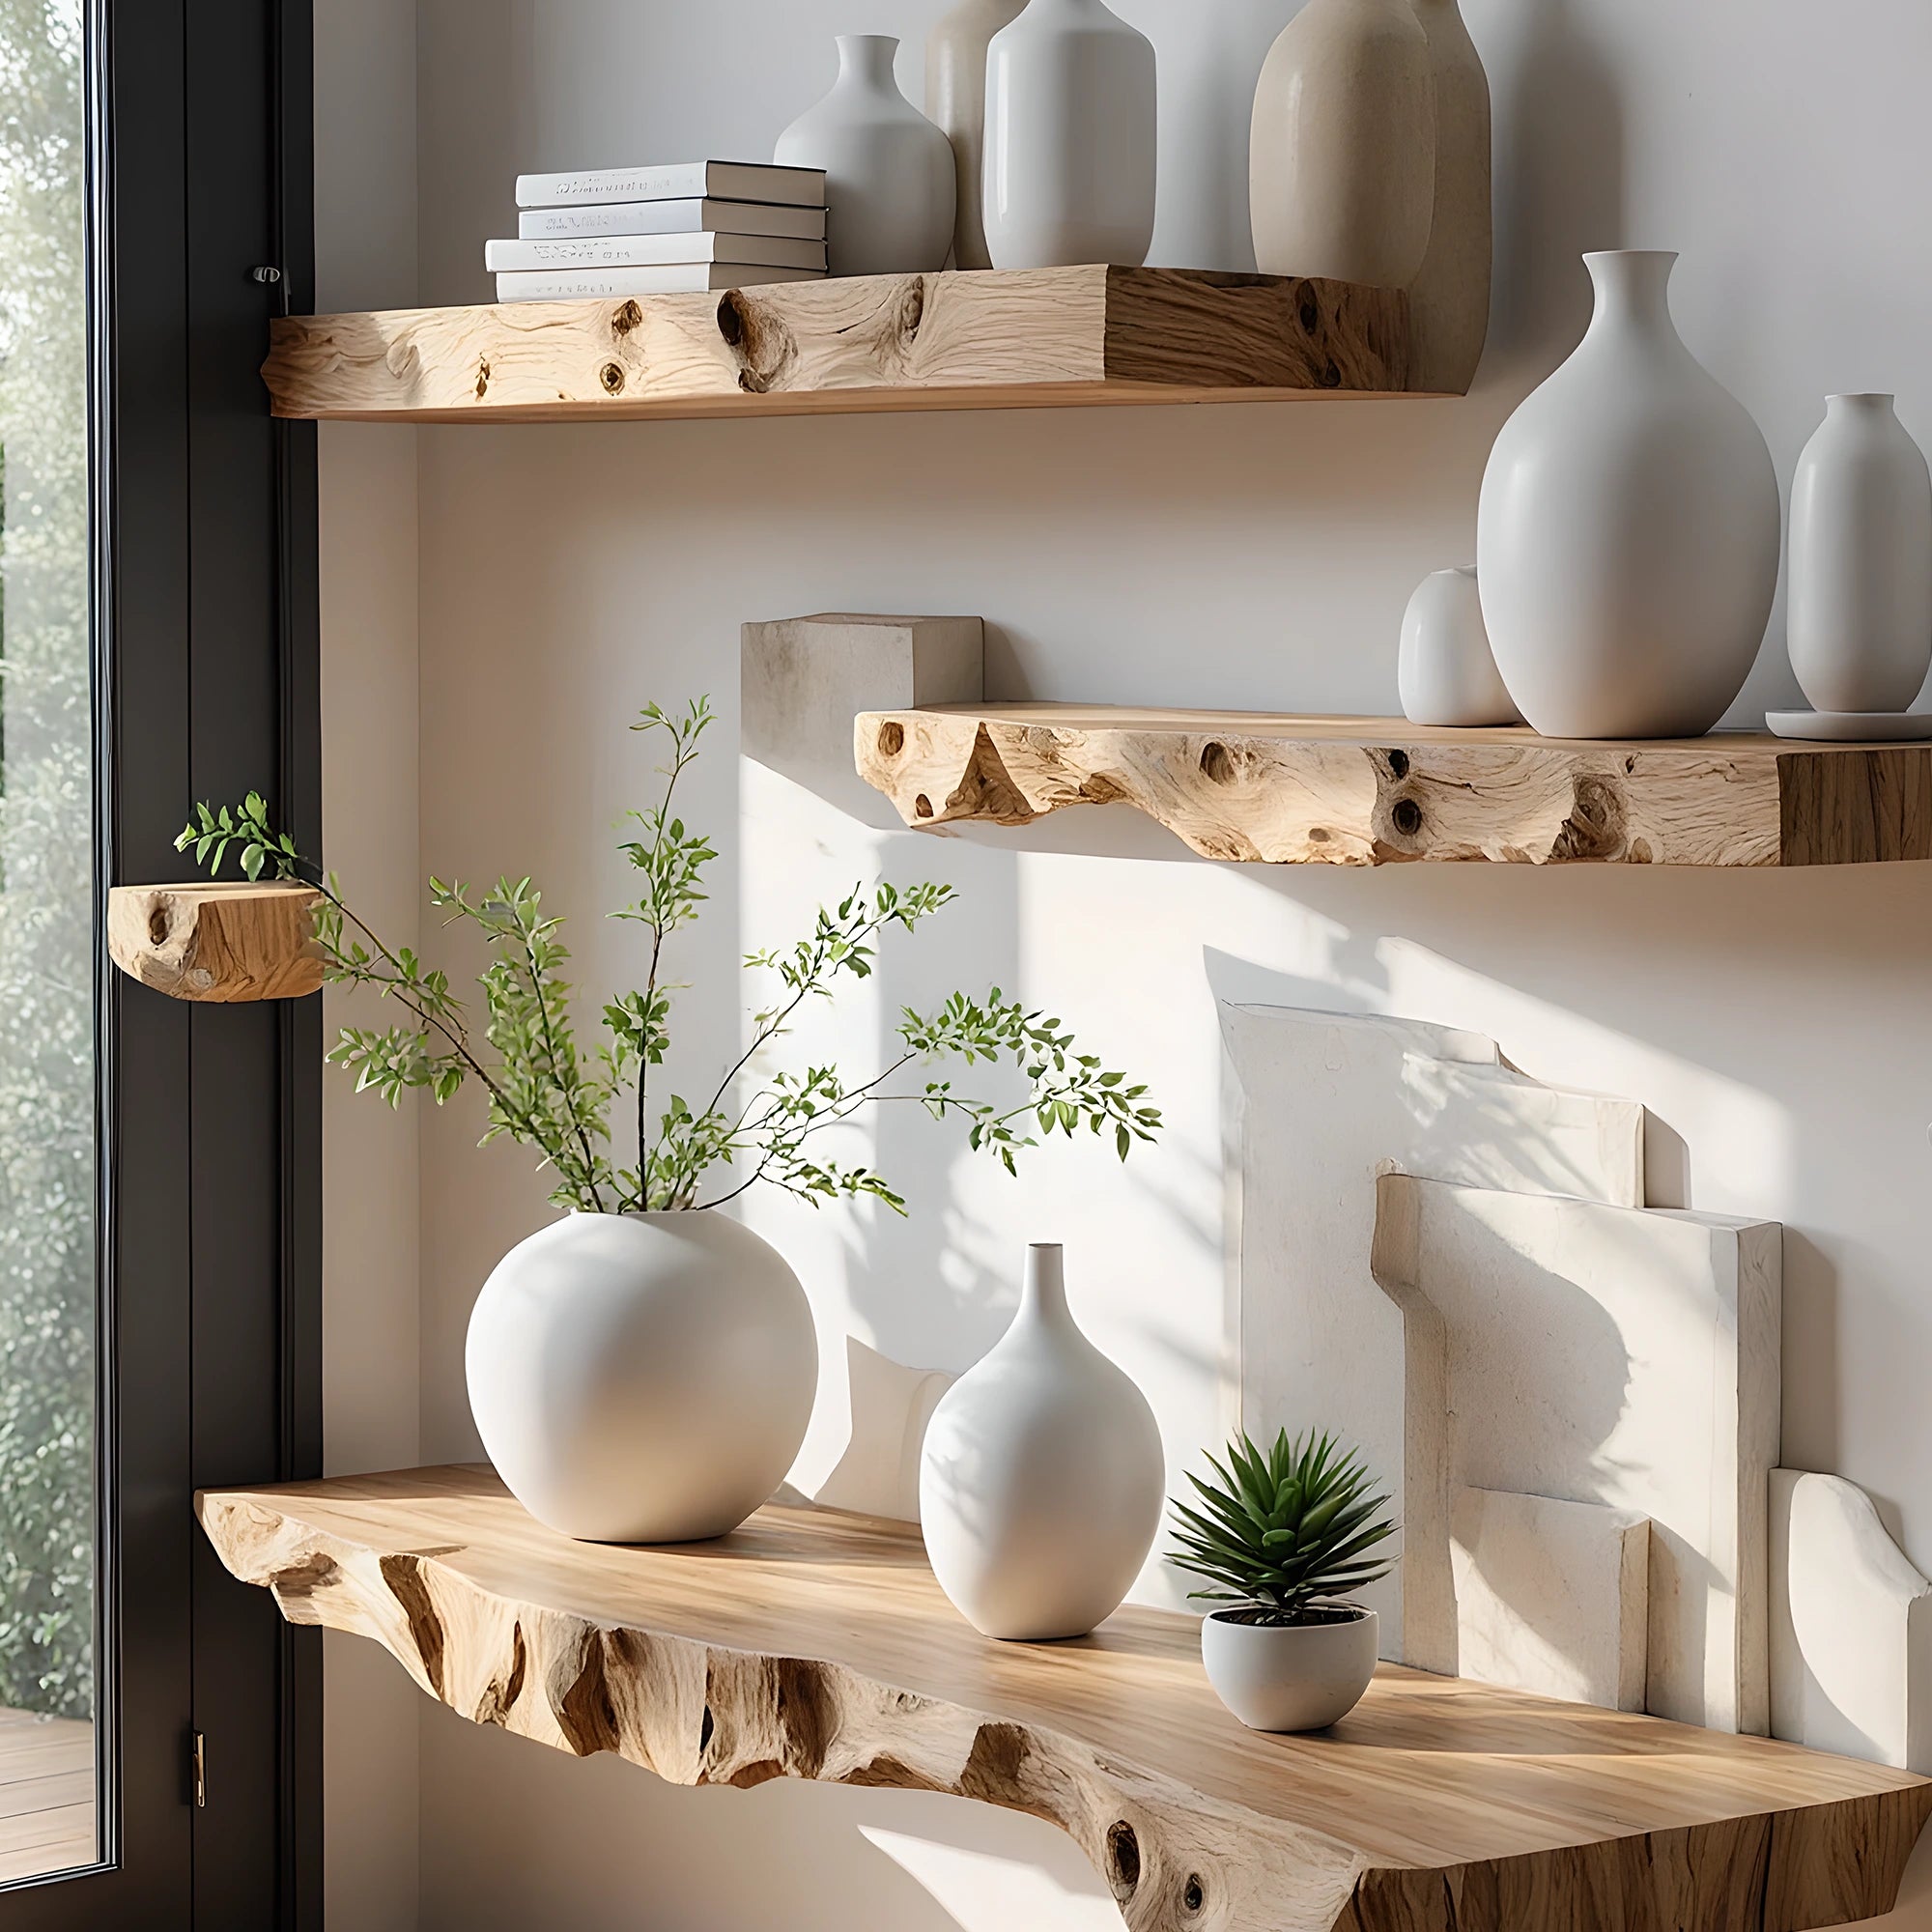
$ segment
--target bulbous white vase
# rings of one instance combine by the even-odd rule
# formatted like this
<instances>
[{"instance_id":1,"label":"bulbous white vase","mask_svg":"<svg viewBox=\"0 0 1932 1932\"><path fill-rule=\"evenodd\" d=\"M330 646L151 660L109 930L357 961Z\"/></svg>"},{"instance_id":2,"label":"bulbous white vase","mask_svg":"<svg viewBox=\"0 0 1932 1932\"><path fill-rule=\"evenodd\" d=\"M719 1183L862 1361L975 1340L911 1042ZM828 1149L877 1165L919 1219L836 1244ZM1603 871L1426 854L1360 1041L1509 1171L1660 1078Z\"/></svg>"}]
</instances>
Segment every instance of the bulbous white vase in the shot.
<instances>
[{"instance_id":1,"label":"bulbous white vase","mask_svg":"<svg viewBox=\"0 0 1932 1932\"><path fill-rule=\"evenodd\" d=\"M956 179L952 146L900 93L894 72L897 40L881 36L838 37L839 74L831 92L790 126L776 143L774 160L781 164L826 170L829 270L838 276L930 271L942 269L951 248L956 213Z\"/></svg>"},{"instance_id":2,"label":"bulbous white vase","mask_svg":"<svg viewBox=\"0 0 1932 1932\"><path fill-rule=\"evenodd\" d=\"M926 47L925 110L928 118L946 133L953 146L957 175L957 213L953 240L954 266L962 270L985 270L992 266L986 243L983 213L983 167L986 82L989 45L993 36L1018 16L1028 0L961 0L931 29Z\"/></svg>"},{"instance_id":3,"label":"bulbous white vase","mask_svg":"<svg viewBox=\"0 0 1932 1932\"><path fill-rule=\"evenodd\" d=\"M1480 492L1477 571L1494 662L1525 720L1544 735L1588 739L1696 737L1713 728L1744 685L1762 642L1777 578L1781 529L1777 483L1766 441L1748 412L1691 357L1673 326L1666 293L1675 254L1631 251L1585 256L1597 291L1597 311L1579 348L1512 416L1495 442Z\"/></svg>"},{"instance_id":4,"label":"bulbous white vase","mask_svg":"<svg viewBox=\"0 0 1932 1932\"><path fill-rule=\"evenodd\" d=\"M1151 244L1155 217L1157 124L1156 60L1151 43L1096 0L1032 0L1023 13L992 39L987 56L984 228L992 264L1005 270L1090 264L1141 267Z\"/></svg>"},{"instance_id":5,"label":"bulbous white vase","mask_svg":"<svg viewBox=\"0 0 1932 1932\"><path fill-rule=\"evenodd\" d=\"M984 1635L1007 1640L1042 1641L1087 1634L1120 1606L1145 1562L1159 1526L1164 1495L1164 1456L1155 1418L1138 1387L1082 1335L1067 1307L1061 1247L1034 1246L1020 1311L1003 1340L940 1401L928 1427L922 1451L920 1495L923 1536L936 1577L954 1605Z\"/></svg>"},{"instance_id":6,"label":"bulbous white vase","mask_svg":"<svg viewBox=\"0 0 1932 1932\"><path fill-rule=\"evenodd\" d=\"M1865 394L1828 397L1826 419L1801 454L1792 488L1787 639L1793 669L1807 698L1821 712L1904 711L1915 701L1932 667L1932 479L1925 457L1898 420L1890 395Z\"/></svg>"},{"instance_id":7,"label":"bulbous white vase","mask_svg":"<svg viewBox=\"0 0 1932 1932\"><path fill-rule=\"evenodd\" d=\"M1336 278L1407 289L1424 266L1432 231L1437 143L1435 78L1430 42L1409 0L1309 0L1274 42L1259 78L1251 130L1251 214L1257 265L1264 273Z\"/></svg>"},{"instance_id":8,"label":"bulbous white vase","mask_svg":"<svg viewBox=\"0 0 1932 1932\"><path fill-rule=\"evenodd\" d=\"M568 1536L595 1543L676 1543L724 1536L766 1501L782 1482L802 1444L816 1388L816 1343L810 1306L796 1276L779 1254L752 1231L713 1210L624 1215L573 1214L513 1248L485 1283L469 1325L466 1365L472 1416L496 1471L533 1517Z\"/></svg>"},{"instance_id":9,"label":"bulbous white vase","mask_svg":"<svg viewBox=\"0 0 1932 1932\"><path fill-rule=\"evenodd\" d=\"M1411 723L1428 726L1475 727L1520 724L1521 718L1497 670L1486 630L1475 568L1463 567L1434 573L1419 586L1406 609L1401 638L1398 681L1403 712Z\"/></svg>"}]
</instances>

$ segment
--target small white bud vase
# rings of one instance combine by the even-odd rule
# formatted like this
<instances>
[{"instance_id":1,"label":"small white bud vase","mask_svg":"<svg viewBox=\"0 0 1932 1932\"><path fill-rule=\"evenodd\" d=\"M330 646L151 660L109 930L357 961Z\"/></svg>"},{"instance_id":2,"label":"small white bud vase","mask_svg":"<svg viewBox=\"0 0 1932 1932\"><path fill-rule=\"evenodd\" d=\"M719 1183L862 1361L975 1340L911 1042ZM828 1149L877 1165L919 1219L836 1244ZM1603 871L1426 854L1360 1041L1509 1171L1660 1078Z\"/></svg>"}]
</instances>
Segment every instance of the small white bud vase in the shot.
<instances>
[{"instance_id":1,"label":"small white bud vase","mask_svg":"<svg viewBox=\"0 0 1932 1932\"><path fill-rule=\"evenodd\" d=\"M1162 1517L1165 1467L1161 1439L1151 1409L1135 1384L1085 1338L1068 1310L1060 1246L1032 1247L1021 1308L1002 1341L947 1393L934 1411L922 1450L920 1498L924 1541L936 1577L954 1606L985 1636L1015 1641L1042 1641L1085 1635L1120 1606L1149 1555Z\"/></svg>"},{"instance_id":2,"label":"small white bud vase","mask_svg":"<svg viewBox=\"0 0 1932 1932\"><path fill-rule=\"evenodd\" d=\"M1821 712L1899 712L1912 706L1932 668L1932 479L1925 457L1898 419L1889 394L1858 394L1828 397L1826 419L1800 456L1792 489L1787 639L1793 670L1809 702Z\"/></svg>"},{"instance_id":3,"label":"small white bud vase","mask_svg":"<svg viewBox=\"0 0 1932 1932\"><path fill-rule=\"evenodd\" d=\"M1264 65L1255 99L1251 134L1251 212L1256 261L1264 273L1336 278L1406 290L1423 268L1432 234L1437 140L1435 69L1429 42L1410 0L1309 0L1275 42Z\"/></svg>"},{"instance_id":4,"label":"small white bud vase","mask_svg":"<svg viewBox=\"0 0 1932 1932\"><path fill-rule=\"evenodd\" d=\"M816 1335L806 1294L783 1258L753 1232L714 1210L640 1214L574 1214L537 1233L507 1254L482 1288L469 1325L465 1366L473 1419L497 1473L532 1516L567 1536L596 1543L673 1543L723 1537L767 1501L785 1477L802 1444L816 1392Z\"/></svg>"},{"instance_id":5,"label":"small white bud vase","mask_svg":"<svg viewBox=\"0 0 1932 1932\"><path fill-rule=\"evenodd\" d=\"M956 175L952 143L900 94L894 71L898 41L881 36L847 36L837 39L839 72L832 91L789 127L776 144L774 158L778 164L825 169L827 176L829 270L838 276L933 271L943 268L952 244L956 213Z\"/></svg>"},{"instance_id":6,"label":"small white bud vase","mask_svg":"<svg viewBox=\"0 0 1932 1932\"><path fill-rule=\"evenodd\" d=\"M1398 680L1402 709L1411 723L1429 726L1476 727L1521 724L1521 718L1497 670L1484 621L1476 569L1464 567L1432 573L1416 590L1406 610L1401 636Z\"/></svg>"},{"instance_id":7,"label":"small white bud vase","mask_svg":"<svg viewBox=\"0 0 1932 1932\"><path fill-rule=\"evenodd\" d=\"M928 117L946 133L953 146L957 175L957 214L953 240L954 264L960 270L985 270L992 266L985 240L983 213L983 167L985 93L989 44L993 36L1018 16L1027 0L962 0L933 27L926 47L925 111Z\"/></svg>"},{"instance_id":8,"label":"small white bud vase","mask_svg":"<svg viewBox=\"0 0 1932 1932\"><path fill-rule=\"evenodd\" d=\"M1156 59L1151 43L1096 0L1032 0L1023 13L991 40L987 67L984 226L991 262L1003 270L1094 263L1137 268L1146 262L1154 229L1157 136Z\"/></svg>"},{"instance_id":9,"label":"small white bud vase","mask_svg":"<svg viewBox=\"0 0 1932 1932\"><path fill-rule=\"evenodd\" d=\"M1718 724L1752 670L1772 609L1781 550L1781 503L1766 439L1744 407L1696 362L1676 332L1667 298L1675 254L1622 250L1585 256L1598 297L1595 315L1577 351L1519 407L1496 440L1481 488L1477 551L1482 603L1495 663L1518 708L1540 734L1583 739L1700 737Z\"/></svg>"}]
</instances>

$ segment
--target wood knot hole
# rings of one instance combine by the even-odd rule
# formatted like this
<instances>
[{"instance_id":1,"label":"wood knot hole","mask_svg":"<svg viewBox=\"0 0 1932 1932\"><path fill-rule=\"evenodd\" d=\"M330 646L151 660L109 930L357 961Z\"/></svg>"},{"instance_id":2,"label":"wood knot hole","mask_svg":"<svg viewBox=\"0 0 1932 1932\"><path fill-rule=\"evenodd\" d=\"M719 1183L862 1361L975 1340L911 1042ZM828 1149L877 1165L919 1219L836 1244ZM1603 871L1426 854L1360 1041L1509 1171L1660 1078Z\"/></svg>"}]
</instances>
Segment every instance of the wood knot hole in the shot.
<instances>
[{"instance_id":1,"label":"wood knot hole","mask_svg":"<svg viewBox=\"0 0 1932 1932\"><path fill-rule=\"evenodd\" d=\"M881 754L888 757L896 757L903 751L905 738L903 726L895 721L888 721L880 729L878 736L878 749Z\"/></svg>"},{"instance_id":2,"label":"wood knot hole","mask_svg":"<svg viewBox=\"0 0 1932 1932\"><path fill-rule=\"evenodd\" d=\"M1216 740L1205 746L1200 758L1200 768L1204 776L1213 783L1224 784L1231 782L1236 776L1236 761L1228 747Z\"/></svg>"},{"instance_id":3,"label":"wood knot hole","mask_svg":"<svg viewBox=\"0 0 1932 1932\"><path fill-rule=\"evenodd\" d=\"M1205 1889L1203 1882L1198 1874L1189 1874L1183 1892L1183 1907L1189 1915L1199 1914L1205 1903Z\"/></svg>"},{"instance_id":4,"label":"wood knot hole","mask_svg":"<svg viewBox=\"0 0 1932 1932\"><path fill-rule=\"evenodd\" d=\"M600 373L602 385L607 393L614 396L621 393L625 385L625 374L620 364L612 360L604 365Z\"/></svg>"},{"instance_id":5,"label":"wood knot hole","mask_svg":"<svg viewBox=\"0 0 1932 1932\"><path fill-rule=\"evenodd\" d=\"M634 299L627 299L615 312L611 321L612 331L619 339L626 336L639 327L643 318L639 304Z\"/></svg>"},{"instance_id":6,"label":"wood knot hole","mask_svg":"<svg viewBox=\"0 0 1932 1932\"><path fill-rule=\"evenodd\" d=\"M490 383L492 371L488 359L480 359L475 390L475 394L479 402L485 398Z\"/></svg>"},{"instance_id":7,"label":"wood knot hole","mask_svg":"<svg viewBox=\"0 0 1932 1932\"><path fill-rule=\"evenodd\" d=\"M1410 760L1407 753L1401 750L1392 750L1387 756L1391 773L1398 781L1406 778L1410 769Z\"/></svg>"},{"instance_id":8,"label":"wood knot hole","mask_svg":"<svg viewBox=\"0 0 1932 1932\"><path fill-rule=\"evenodd\" d=\"M721 299L717 316L718 326L724 341L735 349L743 342L746 331L745 320L740 304L740 299L735 290L727 293Z\"/></svg>"},{"instance_id":9,"label":"wood knot hole","mask_svg":"<svg viewBox=\"0 0 1932 1932\"><path fill-rule=\"evenodd\" d=\"M1393 810L1392 818L1396 830L1405 836L1412 837L1421 831L1423 819L1421 807L1413 799L1404 799L1397 802Z\"/></svg>"},{"instance_id":10,"label":"wood knot hole","mask_svg":"<svg viewBox=\"0 0 1932 1932\"><path fill-rule=\"evenodd\" d=\"M915 812L920 819L929 819L933 817L933 808L929 799L924 793L917 795L915 802Z\"/></svg>"},{"instance_id":11,"label":"wood knot hole","mask_svg":"<svg viewBox=\"0 0 1932 1932\"><path fill-rule=\"evenodd\" d=\"M713 1710L707 1702L703 1710L700 1734L699 1750L701 1755L707 1752L713 1738L715 1729L715 1721Z\"/></svg>"},{"instance_id":12,"label":"wood knot hole","mask_svg":"<svg viewBox=\"0 0 1932 1932\"><path fill-rule=\"evenodd\" d=\"M1318 379L1319 386L1329 389L1339 388L1343 380L1338 366L1331 358L1321 370Z\"/></svg>"},{"instance_id":13,"label":"wood knot hole","mask_svg":"<svg viewBox=\"0 0 1932 1932\"><path fill-rule=\"evenodd\" d=\"M1304 332L1314 334L1320 325L1320 311L1313 295L1304 289L1298 311L1298 320Z\"/></svg>"},{"instance_id":14,"label":"wood knot hole","mask_svg":"<svg viewBox=\"0 0 1932 1932\"><path fill-rule=\"evenodd\" d=\"M156 947L166 944L171 928L171 919L166 907L156 905L150 913L148 924L150 942Z\"/></svg>"},{"instance_id":15,"label":"wood knot hole","mask_svg":"<svg viewBox=\"0 0 1932 1932\"><path fill-rule=\"evenodd\" d=\"M1117 1890L1124 1898L1131 1897L1140 1881L1141 1860L1136 1833L1128 1823L1120 1820L1109 1828L1106 1840L1113 1881Z\"/></svg>"}]
</instances>

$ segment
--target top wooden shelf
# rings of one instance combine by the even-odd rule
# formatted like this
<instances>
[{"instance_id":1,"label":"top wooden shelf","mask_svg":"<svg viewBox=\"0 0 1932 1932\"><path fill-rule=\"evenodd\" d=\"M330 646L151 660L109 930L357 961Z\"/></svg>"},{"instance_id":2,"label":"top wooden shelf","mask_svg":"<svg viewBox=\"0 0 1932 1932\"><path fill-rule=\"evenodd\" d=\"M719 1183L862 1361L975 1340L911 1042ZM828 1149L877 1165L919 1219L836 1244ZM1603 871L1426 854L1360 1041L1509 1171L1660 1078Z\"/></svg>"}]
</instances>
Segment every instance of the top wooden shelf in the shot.
<instances>
[{"instance_id":1,"label":"top wooden shelf","mask_svg":"<svg viewBox=\"0 0 1932 1932\"><path fill-rule=\"evenodd\" d=\"M916 828L976 822L1019 826L1070 805L1124 803L1143 810L1204 857L1235 862L1371 866L1426 861L1641 864L1706 867L1791 867L1932 859L1932 744L1802 744L1742 731L1681 741L1578 741L1545 738L1523 727L1466 731L1416 726L1403 719L1228 713L1039 704L956 704L860 714L854 726L856 769Z\"/></svg>"},{"instance_id":2,"label":"top wooden shelf","mask_svg":"<svg viewBox=\"0 0 1932 1932\"><path fill-rule=\"evenodd\" d=\"M1932 1802L1932 1784L1912 1775L1799 1748L1386 1667L1358 1710L1326 1734L1278 1738L1248 1733L1219 1705L1202 1674L1193 1618L1130 1608L1077 1643L1004 1646L980 1637L943 1600L913 1527L807 1509L768 1507L732 1538L680 1548L622 1548L574 1544L533 1523L486 1469L438 1469L200 1496L208 1536L233 1575L271 1590L288 1619L371 1635L394 1653L422 1689L463 1714L581 1756L611 1750L677 1783L753 1786L780 1776L944 1791L1037 1815L1068 1832L1109 1882L1133 1932L1569 1932L1606 1926L1795 1932L1888 1912Z\"/></svg>"},{"instance_id":3,"label":"top wooden shelf","mask_svg":"<svg viewBox=\"0 0 1932 1932\"><path fill-rule=\"evenodd\" d=\"M1047 270L831 279L699 295L397 311L275 320L264 373L278 417L434 422L639 419L1389 396L1408 392L1408 313L1405 293L1326 280L1077 266Z\"/></svg>"}]
</instances>

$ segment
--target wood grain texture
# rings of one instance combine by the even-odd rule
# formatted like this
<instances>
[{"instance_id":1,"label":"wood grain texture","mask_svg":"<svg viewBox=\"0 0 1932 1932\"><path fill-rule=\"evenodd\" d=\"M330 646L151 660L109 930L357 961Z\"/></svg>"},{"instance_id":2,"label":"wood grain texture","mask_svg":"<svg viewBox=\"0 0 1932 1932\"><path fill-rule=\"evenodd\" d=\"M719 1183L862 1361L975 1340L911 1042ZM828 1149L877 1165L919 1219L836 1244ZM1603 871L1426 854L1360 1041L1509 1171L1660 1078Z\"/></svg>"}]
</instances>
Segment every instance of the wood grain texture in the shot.
<instances>
[{"instance_id":1,"label":"wood grain texture","mask_svg":"<svg viewBox=\"0 0 1932 1932\"><path fill-rule=\"evenodd\" d=\"M933 1580L915 1528L823 1511L770 1506L722 1543L658 1550L576 1545L533 1523L486 1469L439 1469L201 1495L197 1507L211 1542L235 1576L271 1590L289 1620L363 1634L390 1648L425 1691L467 1716L579 1755L611 1750L677 1783L753 1786L780 1776L943 1791L1037 1815L1069 1833L1109 1882L1132 1932L1501 1932L1504 1927L1792 1931L1883 1913L1932 1804L1932 1785L1904 1772L1384 1666L1363 1706L1326 1735L1282 1739L1247 1733L1221 1708L1203 1677L1192 1618L1131 1608L1079 1642L1037 1646L989 1643L953 1614Z\"/></svg>"},{"instance_id":2,"label":"wood grain texture","mask_svg":"<svg viewBox=\"0 0 1932 1932\"><path fill-rule=\"evenodd\" d=\"M441 421L615 419L1246 400L1306 395L1388 395L1407 388L1407 307L1405 294L1324 281L1094 267L1013 271L830 279L700 295L400 311L276 320L264 374L276 415L304 418Z\"/></svg>"},{"instance_id":3,"label":"wood grain texture","mask_svg":"<svg viewBox=\"0 0 1932 1932\"><path fill-rule=\"evenodd\" d=\"M854 727L858 772L891 799L909 827L979 822L1019 825L1069 805L1124 803L1141 810L1206 858L1244 862L1369 866L1423 861L1580 862L1716 867L1802 866L1932 858L1932 747L1793 746L1763 734L1722 733L1699 740L1608 743L1546 739L1524 728L1457 731L1397 720L1037 705L984 705L862 713Z\"/></svg>"},{"instance_id":4,"label":"wood grain texture","mask_svg":"<svg viewBox=\"0 0 1932 1932\"><path fill-rule=\"evenodd\" d=\"M283 885L203 884L198 885L113 888L108 905L108 947L115 965L140 982L170 997L195 1002L227 1004L300 998L322 989L324 958L314 937L312 916L320 895L306 887Z\"/></svg>"}]
</instances>

